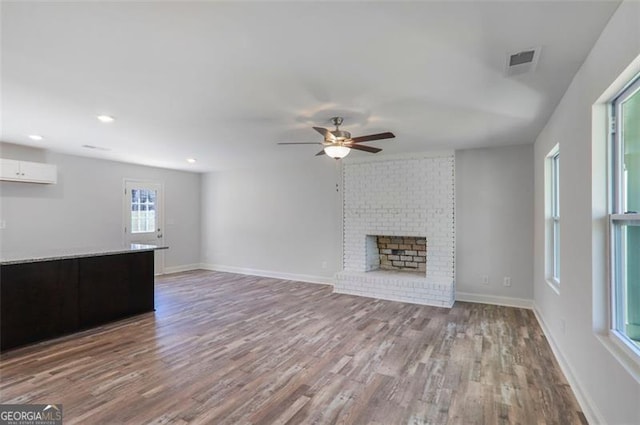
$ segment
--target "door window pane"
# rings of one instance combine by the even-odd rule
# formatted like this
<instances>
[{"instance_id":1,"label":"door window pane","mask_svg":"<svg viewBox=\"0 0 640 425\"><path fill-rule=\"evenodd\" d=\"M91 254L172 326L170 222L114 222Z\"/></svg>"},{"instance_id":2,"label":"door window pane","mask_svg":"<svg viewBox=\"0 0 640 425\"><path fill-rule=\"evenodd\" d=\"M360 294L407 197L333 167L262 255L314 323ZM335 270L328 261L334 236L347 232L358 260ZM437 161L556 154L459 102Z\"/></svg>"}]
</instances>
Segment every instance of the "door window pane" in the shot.
<instances>
[{"instance_id":1,"label":"door window pane","mask_svg":"<svg viewBox=\"0 0 640 425\"><path fill-rule=\"evenodd\" d=\"M157 194L155 190L139 189L133 189L131 192L131 233L139 233L154 232L156 228L156 202Z\"/></svg>"}]
</instances>

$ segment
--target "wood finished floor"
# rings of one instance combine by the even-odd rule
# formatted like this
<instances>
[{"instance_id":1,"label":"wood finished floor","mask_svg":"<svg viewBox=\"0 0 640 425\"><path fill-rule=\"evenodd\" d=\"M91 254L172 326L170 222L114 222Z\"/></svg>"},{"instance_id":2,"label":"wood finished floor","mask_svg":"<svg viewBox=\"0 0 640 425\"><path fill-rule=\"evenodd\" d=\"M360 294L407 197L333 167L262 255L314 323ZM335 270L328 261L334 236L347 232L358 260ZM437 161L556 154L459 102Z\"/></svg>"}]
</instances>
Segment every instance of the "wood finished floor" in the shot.
<instances>
[{"instance_id":1,"label":"wood finished floor","mask_svg":"<svg viewBox=\"0 0 640 425\"><path fill-rule=\"evenodd\" d=\"M63 403L65 424L386 424L582 424L586 422L531 310L457 302L452 310L333 294L328 286L204 271L196 271L160 277L156 284L156 311L69 337L8 352L0 358L0 403Z\"/></svg>"}]
</instances>

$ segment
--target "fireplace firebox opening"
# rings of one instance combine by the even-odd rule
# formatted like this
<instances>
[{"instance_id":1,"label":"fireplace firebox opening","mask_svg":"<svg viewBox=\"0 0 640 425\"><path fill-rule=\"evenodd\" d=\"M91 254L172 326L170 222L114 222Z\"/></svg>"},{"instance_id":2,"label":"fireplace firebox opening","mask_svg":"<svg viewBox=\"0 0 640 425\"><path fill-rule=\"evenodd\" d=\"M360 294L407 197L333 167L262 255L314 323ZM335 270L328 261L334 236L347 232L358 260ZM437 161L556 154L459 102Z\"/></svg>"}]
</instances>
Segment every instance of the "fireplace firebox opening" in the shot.
<instances>
[{"instance_id":1,"label":"fireplace firebox opening","mask_svg":"<svg viewBox=\"0 0 640 425\"><path fill-rule=\"evenodd\" d=\"M426 273L427 247L426 237L402 236L367 235L367 271L377 270L378 269L385 270L419 272Z\"/></svg>"}]
</instances>

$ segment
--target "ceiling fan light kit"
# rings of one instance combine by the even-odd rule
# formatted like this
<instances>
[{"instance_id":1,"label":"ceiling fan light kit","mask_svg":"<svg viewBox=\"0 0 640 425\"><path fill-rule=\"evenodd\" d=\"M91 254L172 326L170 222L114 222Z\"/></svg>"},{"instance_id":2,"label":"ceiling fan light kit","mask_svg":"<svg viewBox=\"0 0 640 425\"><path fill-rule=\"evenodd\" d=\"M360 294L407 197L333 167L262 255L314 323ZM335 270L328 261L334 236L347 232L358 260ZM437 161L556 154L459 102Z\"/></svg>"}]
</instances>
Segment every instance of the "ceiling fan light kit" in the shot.
<instances>
[{"instance_id":1,"label":"ceiling fan light kit","mask_svg":"<svg viewBox=\"0 0 640 425\"><path fill-rule=\"evenodd\" d=\"M343 117L333 117L331 120L336 127L333 131L320 127L313 127L318 133L322 134L324 138L324 142L291 142L277 143L282 145L299 144L319 144L323 146L323 150L316 154L315 156L326 155L335 159L340 159L346 157L352 149L359 150L371 153L376 153L381 151L382 149L358 144L360 143L385 139L395 138L395 134L388 132L352 138L350 132L341 130L339 127L343 121Z\"/></svg>"},{"instance_id":2,"label":"ceiling fan light kit","mask_svg":"<svg viewBox=\"0 0 640 425\"><path fill-rule=\"evenodd\" d=\"M336 159L341 159L345 157L349 154L351 150L349 147L337 145L329 145L324 148L324 153L330 157Z\"/></svg>"}]
</instances>

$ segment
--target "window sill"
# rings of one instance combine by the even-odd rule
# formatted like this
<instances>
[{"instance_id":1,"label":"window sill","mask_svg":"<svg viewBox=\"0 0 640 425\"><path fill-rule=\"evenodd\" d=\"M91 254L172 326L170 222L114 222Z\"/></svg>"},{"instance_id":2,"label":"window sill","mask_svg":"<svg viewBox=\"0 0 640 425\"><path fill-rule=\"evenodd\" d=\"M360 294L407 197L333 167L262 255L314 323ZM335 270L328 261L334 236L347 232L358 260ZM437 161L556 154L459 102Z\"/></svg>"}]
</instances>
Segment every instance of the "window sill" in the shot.
<instances>
[{"instance_id":1,"label":"window sill","mask_svg":"<svg viewBox=\"0 0 640 425\"><path fill-rule=\"evenodd\" d=\"M606 335L597 335L597 337L604 346L613 356L635 380L640 384L640 349L635 347L616 331L612 330Z\"/></svg>"},{"instance_id":2,"label":"window sill","mask_svg":"<svg viewBox=\"0 0 640 425\"><path fill-rule=\"evenodd\" d=\"M553 278L546 278L545 280L548 286L558 295L560 295L559 283L560 282Z\"/></svg>"},{"instance_id":3,"label":"window sill","mask_svg":"<svg viewBox=\"0 0 640 425\"><path fill-rule=\"evenodd\" d=\"M627 214L611 214L610 217L611 221L630 222L635 222L640 221L640 214L636 213L629 213Z\"/></svg>"}]
</instances>

